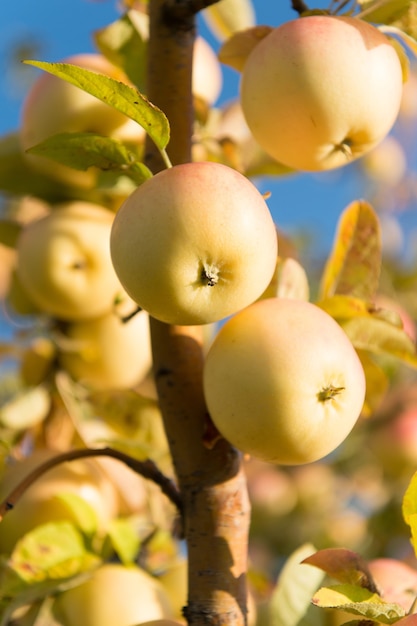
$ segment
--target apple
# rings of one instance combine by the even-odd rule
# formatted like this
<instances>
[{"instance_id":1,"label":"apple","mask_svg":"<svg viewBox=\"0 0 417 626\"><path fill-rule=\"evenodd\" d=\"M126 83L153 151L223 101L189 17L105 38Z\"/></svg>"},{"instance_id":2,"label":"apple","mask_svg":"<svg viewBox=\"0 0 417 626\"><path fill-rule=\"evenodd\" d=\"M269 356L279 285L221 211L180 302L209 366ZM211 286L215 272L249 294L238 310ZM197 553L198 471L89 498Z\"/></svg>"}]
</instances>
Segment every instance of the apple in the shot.
<instances>
[{"instance_id":1,"label":"apple","mask_svg":"<svg viewBox=\"0 0 417 626\"><path fill-rule=\"evenodd\" d=\"M169 601L161 584L144 570L135 566L128 567L117 563L107 563L96 569L88 580L57 595L53 607L53 614L62 626L126 626L130 626L152 620L168 619L173 617Z\"/></svg>"},{"instance_id":2,"label":"apple","mask_svg":"<svg viewBox=\"0 0 417 626\"><path fill-rule=\"evenodd\" d=\"M195 98L198 98L210 106L214 104L220 95L223 79L221 66L215 52L208 42L202 36L197 36L194 43L194 51L192 71L192 91Z\"/></svg>"},{"instance_id":3,"label":"apple","mask_svg":"<svg viewBox=\"0 0 417 626\"><path fill-rule=\"evenodd\" d=\"M267 153L278 161L297 170L316 171L340 167L368 152L386 136L396 120L401 102L403 78L401 64L397 53L385 35L372 25L354 17L339 17L324 15L311 15L286 22L271 31L252 50L243 67L240 92L242 108L247 122L255 138Z\"/></svg>"},{"instance_id":4,"label":"apple","mask_svg":"<svg viewBox=\"0 0 417 626\"><path fill-rule=\"evenodd\" d=\"M80 320L99 316L111 311L116 297L124 293L112 265L109 247L109 240L114 213L98 205L77 201L58 204L49 215L29 223L22 229L17 241L17 275L24 289L37 308L47 314L63 320Z\"/></svg>"},{"instance_id":5,"label":"apple","mask_svg":"<svg viewBox=\"0 0 417 626\"><path fill-rule=\"evenodd\" d=\"M407 172L407 158L403 147L397 138L389 134L375 147L362 158L360 163L366 176L372 181L380 185L384 188L389 187L395 187L400 184Z\"/></svg>"},{"instance_id":6,"label":"apple","mask_svg":"<svg viewBox=\"0 0 417 626\"><path fill-rule=\"evenodd\" d=\"M145 135L144 129L109 105L60 78L48 73L42 73L34 83L26 96L21 113L20 137L21 145L24 151L59 133L70 132L89 132L121 139L128 139L133 142L143 142ZM43 173L65 183L90 188L96 181L98 170L94 168L84 171L79 171L37 155L27 155L31 166ZM102 74L128 84L128 80L121 70L114 66L102 55L95 53L82 53L65 58L61 62L70 64Z\"/></svg>"},{"instance_id":7,"label":"apple","mask_svg":"<svg viewBox=\"0 0 417 626\"><path fill-rule=\"evenodd\" d=\"M113 264L123 286L132 299L153 317L167 323L183 325L212 323L234 313L259 297L268 285L274 273L277 255L277 239L275 227L267 205L260 193L250 181L231 168L214 162L183 163L160 172L136 189L123 204L117 213L112 228L110 245Z\"/></svg>"},{"instance_id":8,"label":"apple","mask_svg":"<svg viewBox=\"0 0 417 626\"><path fill-rule=\"evenodd\" d=\"M327 455L338 447L351 431L361 412L365 394L365 377L361 363L348 337L333 318L313 304L301 300L272 298L255 302L228 320L219 331L206 356L203 377L205 397L210 415L219 432L233 445L245 453L267 462L294 465L312 462Z\"/></svg>"},{"instance_id":9,"label":"apple","mask_svg":"<svg viewBox=\"0 0 417 626\"><path fill-rule=\"evenodd\" d=\"M77 321L68 324L65 330L65 342L59 354L59 362L72 378L96 390L131 388L138 384L151 369L152 362L149 321L146 311L140 311L127 321L123 321L119 313L113 312L107 313L97 318Z\"/></svg>"},{"instance_id":10,"label":"apple","mask_svg":"<svg viewBox=\"0 0 417 626\"><path fill-rule=\"evenodd\" d=\"M399 604L407 613L411 608L417 596L417 570L406 563L394 558L381 557L369 561L368 566L372 576L379 590L384 601L391 603Z\"/></svg>"},{"instance_id":11,"label":"apple","mask_svg":"<svg viewBox=\"0 0 417 626\"><path fill-rule=\"evenodd\" d=\"M119 499L118 491L93 459L83 459L60 464L47 471L32 484L19 499L13 509L9 511L0 524L0 553L10 554L17 541L25 534L41 524L53 521L64 520L76 521L70 511L61 500L55 497L61 493L74 493L83 498L96 511L99 531L105 530L108 524L119 512ZM0 501L6 498L11 491L15 487L38 466L52 457L54 453L50 450L42 449L35 452L30 456L9 465L3 475L0 484Z\"/></svg>"}]
</instances>

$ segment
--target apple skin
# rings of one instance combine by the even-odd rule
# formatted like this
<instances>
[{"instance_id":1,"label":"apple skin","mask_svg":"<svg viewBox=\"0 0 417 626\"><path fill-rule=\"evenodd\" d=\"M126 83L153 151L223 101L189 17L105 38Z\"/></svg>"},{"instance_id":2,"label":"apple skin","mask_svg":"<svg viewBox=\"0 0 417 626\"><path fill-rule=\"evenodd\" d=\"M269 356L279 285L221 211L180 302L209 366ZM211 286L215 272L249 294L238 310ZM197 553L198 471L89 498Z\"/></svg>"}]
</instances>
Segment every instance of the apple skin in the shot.
<instances>
[{"instance_id":1,"label":"apple skin","mask_svg":"<svg viewBox=\"0 0 417 626\"><path fill-rule=\"evenodd\" d=\"M202 36L196 36L194 47L192 85L192 89L194 97L199 98L209 105L213 105L219 97L222 87L223 78L221 66L215 52L208 42Z\"/></svg>"},{"instance_id":2,"label":"apple skin","mask_svg":"<svg viewBox=\"0 0 417 626\"><path fill-rule=\"evenodd\" d=\"M115 626L130 626L148 621L173 617L169 601L160 583L139 567L107 563L98 568L87 581L65 591L57 596L53 606L54 615L62 626Z\"/></svg>"},{"instance_id":3,"label":"apple skin","mask_svg":"<svg viewBox=\"0 0 417 626\"><path fill-rule=\"evenodd\" d=\"M357 18L314 15L291 20L276 28L256 45L243 66L240 92L242 108L247 122L256 140L276 160L298 170L313 171L325 170L343 166L370 150L386 136L396 120L401 102L403 77L401 65L396 51L384 34L371 25Z\"/></svg>"},{"instance_id":4,"label":"apple skin","mask_svg":"<svg viewBox=\"0 0 417 626\"><path fill-rule=\"evenodd\" d=\"M23 152L56 134L67 132L89 132L136 142L144 142L145 130L115 109L84 91L60 78L48 73L42 73L32 86L25 99L21 113L20 140ZM84 188L92 188L99 172L96 168L90 168L86 171L79 171L40 156L27 154L27 158L33 168L55 179L68 184ZM121 70L114 66L102 55L95 53L82 53L65 58L60 62L70 64L102 74L128 84L128 80Z\"/></svg>"},{"instance_id":5,"label":"apple skin","mask_svg":"<svg viewBox=\"0 0 417 626\"><path fill-rule=\"evenodd\" d=\"M22 230L19 236L17 246L17 275L30 299L39 310L47 314L63 320L77 320L95 317L108 312L112 309L116 296L124 293L112 265L109 248L109 240L114 213L100 206L80 201L75 201L57 205L48 216L28 223Z\"/></svg>"},{"instance_id":6,"label":"apple skin","mask_svg":"<svg viewBox=\"0 0 417 626\"><path fill-rule=\"evenodd\" d=\"M160 172L140 186L124 203L116 214L111 235L111 255L116 272L128 295L153 317L167 323L182 325L205 324L218 321L248 305L260 296L271 280L275 267L277 255L277 241L276 230L269 210L261 194L249 180L231 168L214 162L184 163Z\"/></svg>"},{"instance_id":7,"label":"apple skin","mask_svg":"<svg viewBox=\"0 0 417 626\"><path fill-rule=\"evenodd\" d=\"M95 390L118 389L131 388L138 384L151 369L152 361L149 322L147 312L141 311L125 322L116 313L112 312L96 318L74 322L68 325L64 334L74 343L73 348L68 344L68 350L64 349L60 351L59 360L61 365L70 375L74 379Z\"/></svg>"},{"instance_id":8,"label":"apple skin","mask_svg":"<svg viewBox=\"0 0 417 626\"><path fill-rule=\"evenodd\" d=\"M243 452L261 460L273 463L294 465L312 462L325 456L337 448L351 431L361 412L365 394L365 378L362 366L355 350L341 327L326 313L311 303L299 300L271 298L254 303L227 321L218 333L207 354L203 373L204 393L211 418L219 431L230 443ZM319 397L324 393L327 399Z\"/></svg>"},{"instance_id":9,"label":"apple skin","mask_svg":"<svg viewBox=\"0 0 417 626\"><path fill-rule=\"evenodd\" d=\"M384 601L398 604L404 608L408 613L417 595L417 570L406 563L394 558L381 557L369 561L368 566L371 573Z\"/></svg>"},{"instance_id":10,"label":"apple skin","mask_svg":"<svg viewBox=\"0 0 417 626\"><path fill-rule=\"evenodd\" d=\"M74 493L84 498L89 505L96 511L100 529L104 530L111 519L118 515L120 504L120 497L115 487L93 459L84 459L61 464L47 471L31 485L19 499L14 508L5 516L0 525L0 553L10 554L17 541L25 534L41 524L53 521L64 520L74 521L67 507L55 497L61 493ZM0 501L7 497L11 490L33 470L55 454L49 450L38 450L30 456L10 466L3 475L0 485Z\"/></svg>"}]
</instances>

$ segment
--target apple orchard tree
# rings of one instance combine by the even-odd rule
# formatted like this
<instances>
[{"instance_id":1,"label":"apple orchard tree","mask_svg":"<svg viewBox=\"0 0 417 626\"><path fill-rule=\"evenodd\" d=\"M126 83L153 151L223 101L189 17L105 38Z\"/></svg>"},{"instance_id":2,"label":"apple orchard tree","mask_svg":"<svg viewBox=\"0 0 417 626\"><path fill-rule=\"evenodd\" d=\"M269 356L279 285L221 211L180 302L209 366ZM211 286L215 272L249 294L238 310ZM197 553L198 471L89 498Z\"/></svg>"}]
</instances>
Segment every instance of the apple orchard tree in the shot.
<instances>
[{"instance_id":1,"label":"apple orchard tree","mask_svg":"<svg viewBox=\"0 0 417 626\"><path fill-rule=\"evenodd\" d=\"M297 247L273 221L266 198L253 183L263 176L298 176L300 172L342 171L351 163L369 182L376 206L404 196L405 152L390 131L399 118L415 125L417 107L407 106L407 86L416 81L410 61L417 50L415 4L412 0L333 0L326 12L293 0L294 19L277 26L255 24L251 0L124 0L117 21L94 33L95 54L75 53L59 62L24 60L40 70L24 101L19 129L0 140L2 299L13 333L0 347L14 367L4 370L1 388L0 625L42 626L237 625L306 626L392 624L414 626L416 594L417 433L416 274L384 259L381 240L382 216L370 201L353 199L340 218L332 249L319 272L304 270ZM225 106L216 105L222 79L220 62L241 73L239 94ZM196 30L199 11L221 43L218 56ZM414 297L395 299L397 286Z\"/></svg>"}]
</instances>

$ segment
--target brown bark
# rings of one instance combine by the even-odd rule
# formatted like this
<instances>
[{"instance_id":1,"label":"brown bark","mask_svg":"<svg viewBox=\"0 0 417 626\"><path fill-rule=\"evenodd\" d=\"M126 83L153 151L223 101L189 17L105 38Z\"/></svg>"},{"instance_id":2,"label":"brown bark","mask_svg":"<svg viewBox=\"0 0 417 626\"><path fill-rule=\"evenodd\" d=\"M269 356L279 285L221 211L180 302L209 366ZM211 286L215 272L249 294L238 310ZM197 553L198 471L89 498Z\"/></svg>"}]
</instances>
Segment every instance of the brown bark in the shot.
<instances>
[{"instance_id":1,"label":"brown bark","mask_svg":"<svg viewBox=\"0 0 417 626\"><path fill-rule=\"evenodd\" d=\"M246 584L247 550L250 508L240 454L223 439L215 437L210 446L206 434L213 428L206 409L202 386L203 355L201 329L197 327L173 327L151 319L151 326L155 378L162 412L183 502L183 524L189 559L189 597L184 613L190 625L197 626L218 624L240 626L246 623ZM189 2L190 12L183 11L187 4L183 2L181 11L172 11L173 2L165 0L150 0L150 30L147 97L164 111L171 124L171 138L167 151L173 165L190 161L193 120L193 105L191 89L192 52L195 33L194 4ZM146 160L148 165L155 173L164 166L154 147L148 144Z\"/></svg>"}]
</instances>

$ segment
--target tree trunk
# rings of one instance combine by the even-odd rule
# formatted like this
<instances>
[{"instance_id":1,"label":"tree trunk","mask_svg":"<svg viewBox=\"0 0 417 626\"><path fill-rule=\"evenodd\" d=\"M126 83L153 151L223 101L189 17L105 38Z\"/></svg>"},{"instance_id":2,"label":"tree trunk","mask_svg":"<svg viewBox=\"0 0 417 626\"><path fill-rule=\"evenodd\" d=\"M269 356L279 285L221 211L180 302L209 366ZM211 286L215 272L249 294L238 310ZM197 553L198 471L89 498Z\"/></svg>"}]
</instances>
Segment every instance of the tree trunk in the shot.
<instances>
[{"instance_id":1,"label":"tree trunk","mask_svg":"<svg viewBox=\"0 0 417 626\"><path fill-rule=\"evenodd\" d=\"M206 409L202 386L203 357L201 328L170 326L151 319L154 371L160 404L183 502L183 525L189 560L189 594L184 613L190 626L225 625L241 626L246 624L246 585L247 551L250 509L241 455L222 438L217 436ZM170 3L166 0L150 0L150 39L149 43L147 97L166 114L171 126L171 138L167 148L172 165L191 161L191 146L194 114L191 85L192 77L192 56L195 33L195 16L190 2L176 3ZM146 163L155 173L164 167L157 149L148 141L146 152Z\"/></svg>"}]
</instances>

